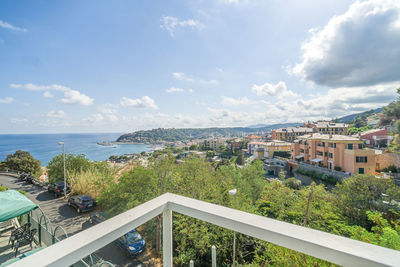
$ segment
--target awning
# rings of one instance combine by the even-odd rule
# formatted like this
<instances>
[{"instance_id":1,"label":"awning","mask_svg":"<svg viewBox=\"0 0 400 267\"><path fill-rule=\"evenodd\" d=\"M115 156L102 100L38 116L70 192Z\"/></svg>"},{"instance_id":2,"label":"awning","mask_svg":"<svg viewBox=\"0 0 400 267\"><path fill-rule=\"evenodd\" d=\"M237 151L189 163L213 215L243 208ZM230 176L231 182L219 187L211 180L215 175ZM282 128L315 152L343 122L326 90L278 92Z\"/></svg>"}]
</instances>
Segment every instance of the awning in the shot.
<instances>
[{"instance_id":1,"label":"awning","mask_svg":"<svg viewBox=\"0 0 400 267\"><path fill-rule=\"evenodd\" d=\"M0 222L6 221L13 218L20 216L29 212L34 209L38 208L38 205L34 203L25 196L19 192L15 190L9 190L0 192Z\"/></svg>"},{"instance_id":2,"label":"awning","mask_svg":"<svg viewBox=\"0 0 400 267\"><path fill-rule=\"evenodd\" d=\"M323 161L323 160L319 158L316 158L311 160L313 162L319 162Z\"/></svg>"},{"instance_id":3,"label":"awning","mask_svg":"<svg viewBox=\"0 0 400 267\"><path fill-rule=\"evenodd\" d=\"M305 157L302 155L298 155L294 158L299 159Z\"/></svg>"}]
</instances>

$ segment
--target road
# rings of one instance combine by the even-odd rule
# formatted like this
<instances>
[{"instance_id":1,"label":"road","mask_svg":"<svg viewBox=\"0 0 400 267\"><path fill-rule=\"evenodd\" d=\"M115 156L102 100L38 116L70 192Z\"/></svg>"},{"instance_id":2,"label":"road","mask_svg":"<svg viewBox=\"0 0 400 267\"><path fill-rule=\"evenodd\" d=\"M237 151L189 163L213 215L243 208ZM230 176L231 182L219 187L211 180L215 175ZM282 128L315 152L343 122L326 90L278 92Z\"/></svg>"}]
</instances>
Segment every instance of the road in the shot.
<instances>
[{"instance_id":1,"label":"road","mask_svg":"<svg viewBox=\"0 0 400 267\"><path fill-rule=\"evenodd\" d=\"M4 186L10 189L16 189L25 191L28 198L40 206L40 207L49 218L54 228L59 225L63 227L69 236L77 233L90 227L92 225L88 222L89 214L78 214L75 209L73 209L67 205L65 201L61 198L56 198L51 194L48 193L46 189L40 186L29 184L16 178L15 176L0 174L0 186ZM143 257L139 255L138 259L130 259L125 256L122 250L112 243L100 249L96 254L106 261L110 261L117 266L139 266L143 263L138 260ZM144 257L148 259L148 253L145 253Z\"/></svg>"}]
</instances>

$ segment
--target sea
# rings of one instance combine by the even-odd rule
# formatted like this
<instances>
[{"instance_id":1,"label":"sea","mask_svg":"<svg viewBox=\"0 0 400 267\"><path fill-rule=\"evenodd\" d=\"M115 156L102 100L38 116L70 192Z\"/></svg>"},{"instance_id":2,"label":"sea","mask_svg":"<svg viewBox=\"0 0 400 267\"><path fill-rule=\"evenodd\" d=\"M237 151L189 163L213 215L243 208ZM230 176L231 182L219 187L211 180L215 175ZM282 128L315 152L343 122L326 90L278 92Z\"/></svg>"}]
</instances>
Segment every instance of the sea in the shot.
<instances>
[{"instance_id":1,"label":"sea","mask_svg":"<svg viewBox=\"0 0 400 267\"><path fill-rule=\"evenodd\" d=\"M62 153L62 145L58 145L59 142L64 142L65 146L65 152L75 154L73 155L84 154L89 160L98 161L107 160L112 155L119 155L135 153L139 153L143 151L147 152L153 150L152 146L143 144L121 144L110 146L97 145L98 142L109 141L115 141L122 133L89 133L87 134L0 134L0 162L5 159L7 154L11 154L18 150L22 150L30 152L33 157L41 161L41 165L45 166L50 162L53 157Z\"/></svg>"}]
</instances>

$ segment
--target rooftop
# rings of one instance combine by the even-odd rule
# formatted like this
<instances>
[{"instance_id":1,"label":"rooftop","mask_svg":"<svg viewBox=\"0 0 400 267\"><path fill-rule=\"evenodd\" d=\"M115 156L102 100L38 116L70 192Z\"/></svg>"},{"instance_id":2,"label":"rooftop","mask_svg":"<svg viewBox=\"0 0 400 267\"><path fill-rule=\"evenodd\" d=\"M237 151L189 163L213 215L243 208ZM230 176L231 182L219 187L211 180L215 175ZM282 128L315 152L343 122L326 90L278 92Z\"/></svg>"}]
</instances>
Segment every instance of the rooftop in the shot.
<instances>
[{"instance_id":1,"label":"rooftop","mask_svg":"<svg viewBox=\"0 0 400 267\"><path fill-rule=\"evenodd\" d=\"M282 132L295 132L310 133L314 131L312 128L305 127L301 127L297 126L298 127L294 127L280 128L275 131L279 133Z\"/></svg>"},{"instance_id":2,"label":"rooftop","mask_svg":"<svg viewBox=\"0 0 400 267\"><path fill-rule=\"evenodd\" d=\"M348 124L342 123L335 123L327 121L319 121L315 123L316 127L319 128L341 128L348 127Z\"/></svg>"},{"instance_id":3,"label":"rooftop","mask_svg":"<svg viewBox=\"0 0 400 267\"><path fill-rule=\"evenodd\" d=\"M331 138L329 134L323 134L315 133L317 134L300 136L299 135L298 139L305 140L318 140L337 141L356 141L358 142L362 141L362 140L356 137L354 137L346 135L332 135L332 137Z\"/></svg>"}]
</instances>

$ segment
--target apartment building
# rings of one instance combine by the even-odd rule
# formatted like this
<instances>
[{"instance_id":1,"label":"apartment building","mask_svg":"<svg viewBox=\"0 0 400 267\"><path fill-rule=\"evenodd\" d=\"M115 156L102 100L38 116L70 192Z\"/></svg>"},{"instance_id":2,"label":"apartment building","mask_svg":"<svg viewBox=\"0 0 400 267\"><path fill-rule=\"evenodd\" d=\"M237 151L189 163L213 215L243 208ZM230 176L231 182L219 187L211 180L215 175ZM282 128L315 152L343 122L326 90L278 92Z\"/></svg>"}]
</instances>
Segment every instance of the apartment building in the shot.
<instances>
[{"instance_id":1,"label":"apartment building","mask_svg":"<svg viewBox=\"0 0 400 267\"><path fill-rule=\"evenodd\" d=\"M348 125L349 124L341 123L336 123L328 121L316 121L318 122L314 123L314 129L315 127L317 133L324 134L344 135L347 135Z\"/></svg>"},{"instance_id":2,"label":"apartment building","mask_svg":"<svg viewBox=\"0 0 400 267\"><path fill-rule=\"evenodd\" d=\"M221 139L208 139L204 140L201 144L200 142L199 145L200 147L203 143L205 147L205 148L213 150L217 150L222 143L223 145L223 140Z\"/></svg>"},{"instance_id":3,"label":"apartment building","mask_svg":"<svg viewBox=\"0 0 400 267\"><path fill-rule=\"evenodd\" d=\"M339 170L353 174L375 174L375 151L371 149L366 149L363 140L355 137L343 135L323 134L316 133L316 134L301 136L291 146L291 160L302 161L315 165L333 170Z\"/></svg>"},{"instance_id":4,"label":"apartment building","mask_svg":"<svg viewBox=\"0 0 400 267\"><path fill-rule=\"evenodd\" d=\"M298 138L300 136L310 134L314 132L314 129L306 127L302 127L298 126L296 127L292 127L280 128L272 131L272 139L274 140L278 140L292 142Z\"/></svg>"}]
</instances>

